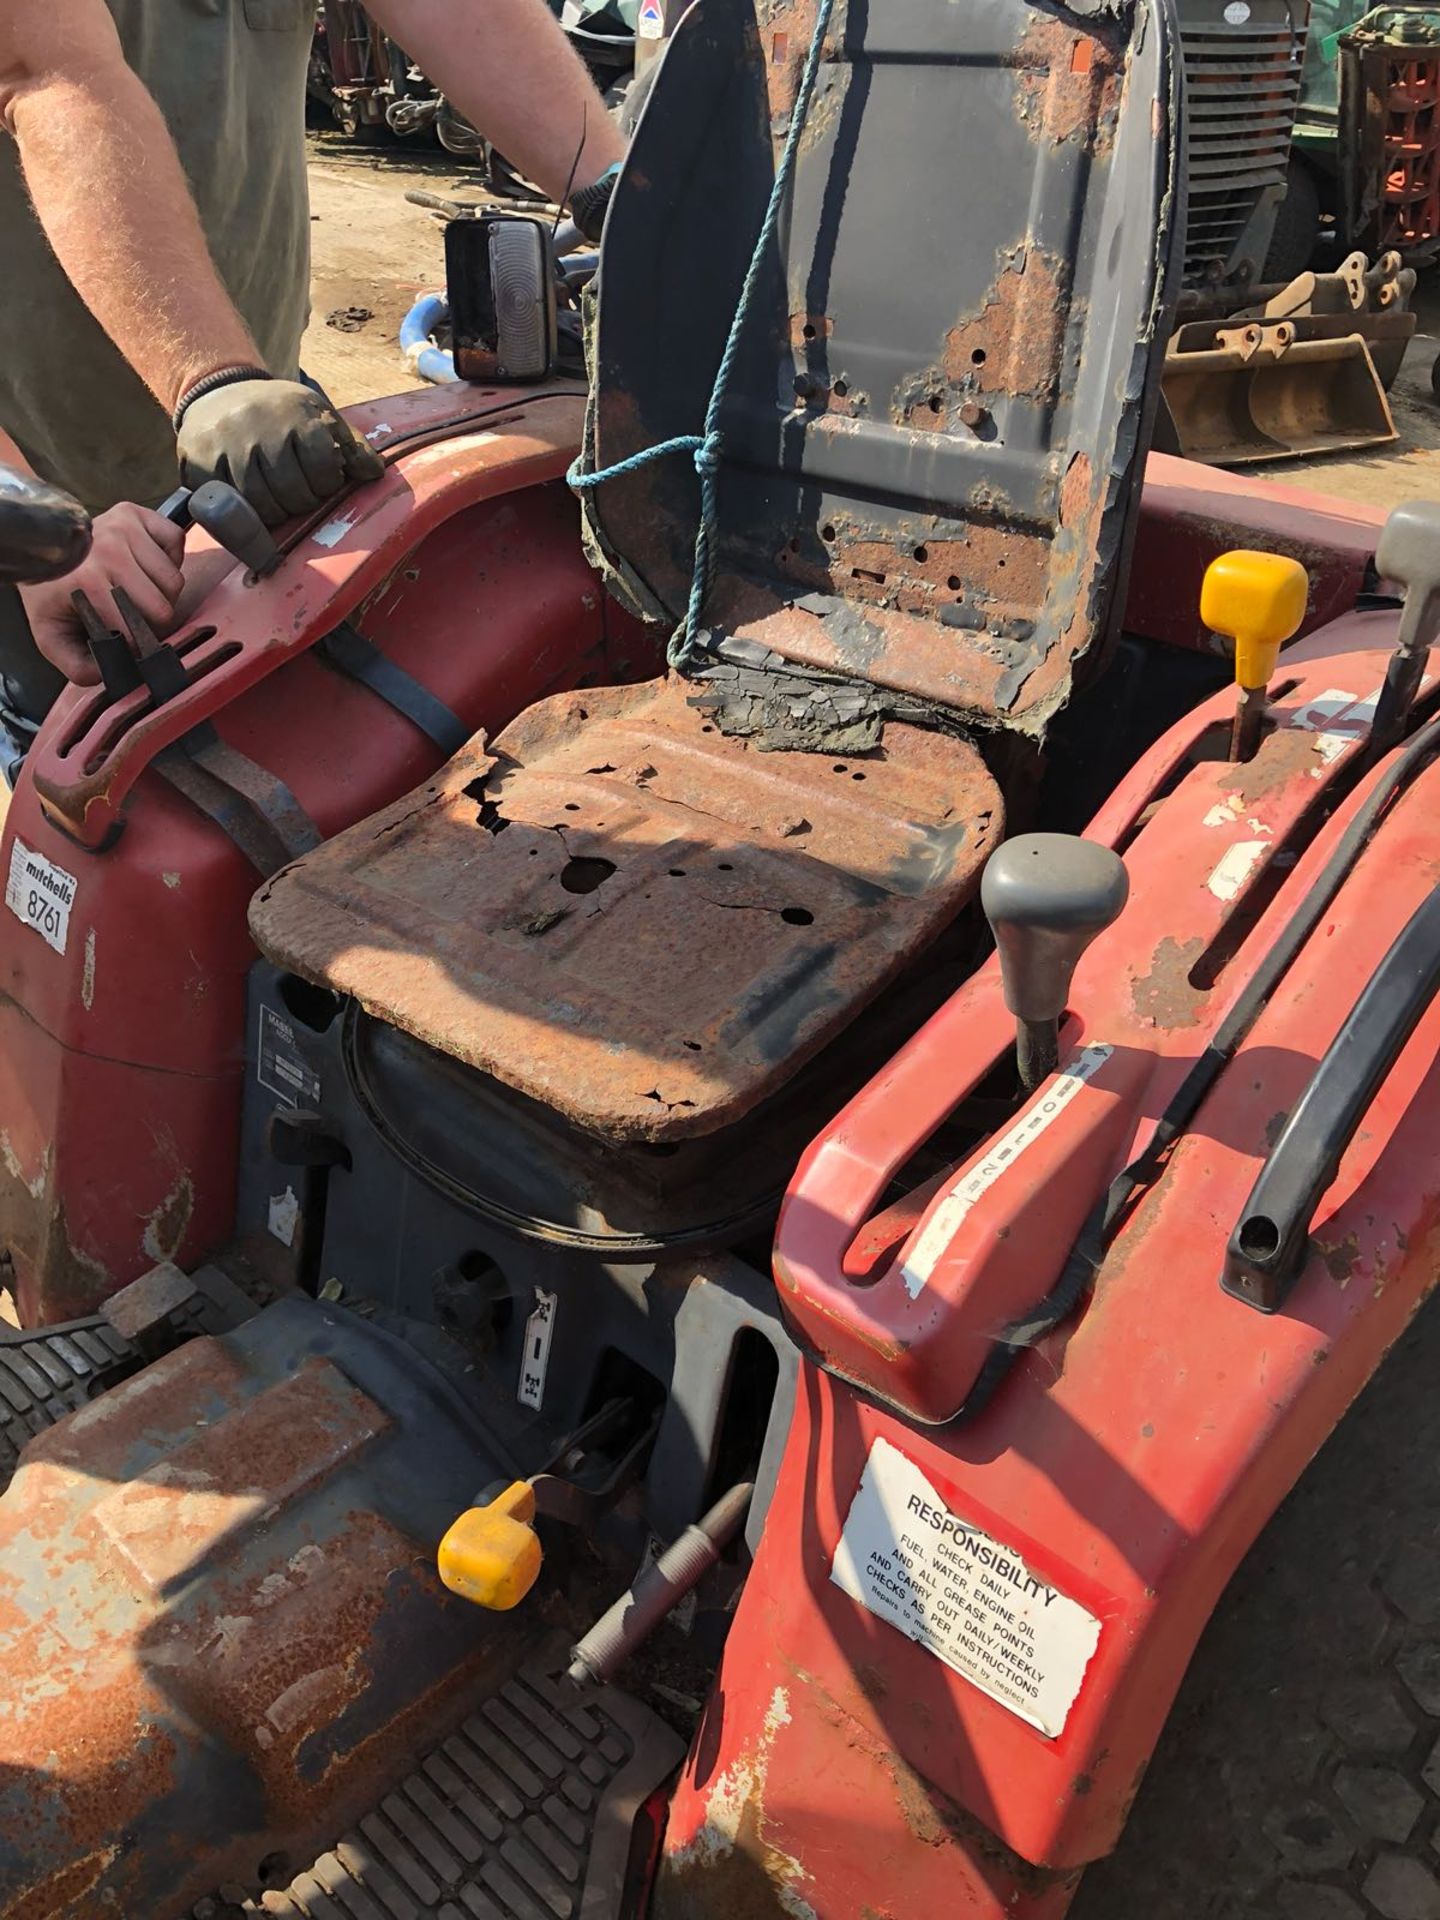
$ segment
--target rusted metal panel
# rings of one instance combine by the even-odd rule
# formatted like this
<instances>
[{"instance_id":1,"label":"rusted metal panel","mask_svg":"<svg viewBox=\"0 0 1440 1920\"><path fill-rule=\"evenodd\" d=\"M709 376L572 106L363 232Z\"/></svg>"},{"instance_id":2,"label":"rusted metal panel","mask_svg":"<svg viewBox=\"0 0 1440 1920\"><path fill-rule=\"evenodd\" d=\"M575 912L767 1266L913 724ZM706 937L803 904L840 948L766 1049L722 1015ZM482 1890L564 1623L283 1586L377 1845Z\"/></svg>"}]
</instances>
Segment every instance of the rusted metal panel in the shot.
<instances>
[{"instance_id":1,"label":"rusted metal panel","mask_svg":"<svg viewBox=\"0 0 1440 1920\"><path fill-rule=\"evenodd\" d=\"M991 725L1037 734L1066 696L1074 663L1105 638L1124 569L1141 416L1154 374L1170 257L1172 72L1158 16L1103 7L1041 14L1023 3L972 11L920 0L915 5L840 9L826 43L776 255L766 263L721 417L720 564L706 617L714 634L758 641L791 661L860 679ZM612 211L599 309L595 463L603 467L667 436L696 431L773 174L772 144L785 134L816 11L810 0L761 0L687 16L667 52L667 106L639 127L626 188ZM606 482L593 502L601 534L675 616L684 605L698 502L695 476L679 458ZM722 155L728 208L724 232L704 217ZM646 182L666 179L663 204Z\"/></svg>"},{"instance_id":2,"label":"rusted metal panel","mask_svg":"<svg viewBox=\"0 0 1440 1920\"><path fill-rule=\"evenodd\" d=\"M709 1132L745 1113L843 1027L960 908L1003 827L1001 796L978 754L968 742L897 723L887 727L883 749L861 756L771 753L720 732L682 679L557 696L522 714L489 749L477 741L431 783L288 868L260 890L250 914L256 941L274 961L353 997L371 1013L609 1136L664 1140Z\"/></svg>"},{"instance_id":3,"label":"rusted metal panel","mask_svg":"<svg viewBox=\"0 0 1440 1920\"><path fill-rule=\"evenodd\" d=\"M444 1735L517 1656L518 1629L450 1600L432 1572L434 1539L479 1483L498 1470L400 1345L347 1315L298 1302L272 1308L232 1335L192 1342L32 1441L0 1510L0 1908L10 1920L88 1920L111 1913L161 1920L220 1884L259 1888L267 1860L310 1858L381 1792L414 1752Z\"/></svg>"}]
</instances>

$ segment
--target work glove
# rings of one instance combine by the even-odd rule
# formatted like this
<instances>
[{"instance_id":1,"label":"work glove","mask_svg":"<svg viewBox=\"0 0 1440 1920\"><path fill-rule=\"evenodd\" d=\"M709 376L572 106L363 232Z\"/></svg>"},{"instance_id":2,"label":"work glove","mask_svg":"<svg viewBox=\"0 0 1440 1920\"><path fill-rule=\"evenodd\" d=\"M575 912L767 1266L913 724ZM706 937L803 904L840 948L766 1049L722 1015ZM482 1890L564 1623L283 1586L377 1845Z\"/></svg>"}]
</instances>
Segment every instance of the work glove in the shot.
<instances>
[{"instance_id":1,"label":"work glove","mask_svg":"<svg viewBox=\"0 0 1440 1920\"><path fill-rule=\"evenodd\" d=\"M384 472L380 457L355 435L330 404L305 384L256 375L232 380L182 398L175 421L181 478L192 489L213 478L237 487L269 527L316 512L348 485L374 480Z\"/></svg>"}]
</instances>

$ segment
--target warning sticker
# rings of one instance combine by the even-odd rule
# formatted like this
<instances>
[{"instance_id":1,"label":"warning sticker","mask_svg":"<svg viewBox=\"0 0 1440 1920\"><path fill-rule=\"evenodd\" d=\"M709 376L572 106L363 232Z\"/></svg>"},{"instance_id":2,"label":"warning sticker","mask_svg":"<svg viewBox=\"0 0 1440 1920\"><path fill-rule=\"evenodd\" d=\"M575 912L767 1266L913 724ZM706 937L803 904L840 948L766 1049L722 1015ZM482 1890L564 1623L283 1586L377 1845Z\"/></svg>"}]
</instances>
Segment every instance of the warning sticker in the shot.
<instances>
[{"instance_id":1,"label":"warning sticker","mask_svg":"<svg viewBox=\"0 0 1440 1920\"><path fill-rule=\"evenodd\" d=\"M266 1006L260 1008L256 1076L258 1083L277 1095L287 1106L312 1108L318 1105L321 1093L321 1081L301 1052L292 1025Z\"/></svg>"},{"instance_id":2,"label":"warning sticker","mask_svg":"<svg viewBox=\"0 0 1440 1920\"><path fill-rule=\"evenodd\" d=\"M544 1291L537 1286L535 1290L535 1306L527 1320L517 1397L520 1403L537 1411L542 1408L558 1294Z\"/></svg>"},{"instance_id":3,"label":"warning sticker","mask_svg":"<svg viewBox=\"0 0 1440 1920\"><path fill-rule=\"evenodd\" d=\"M1114 1053L1113 1045L1095 1044L1082 1050L1064 1073L1057 1074L1008 1131L991 1142L978 1163L964 1172L934 1208L901 1267L901 1278L911 1299L918 1299L938 1261L946 1251L974 1205L1051 1124Z\"/></svg>"},{"instance_id":4,"label":"warning sticker","mask_svg":"<svg viewBox=\"0 0 1440 1920\"><path fill-rule=\"evenodd\" d=\"M39 934L54 951L62 955L66 952L69 922L78 884L75 877L16 839L13 843L5 893L6 904L21 921Z\"/></svg>"},{"instance_id":5,"label":"warning sticker","mask_svg":"<svg viewBox=\"0 0 1440 1920\"><path fill-rule=\"evenodd\" d=\"M882 1439L875 1440L831 1567L833 1583L1042 1733L1053 1738L1062 1731L1100 1637L1100 1620L1031 1571L1017 1553L956 1513L906 1455Z\"/></svg>"},{"instance_id":6,"label":"warning sticker","mask_svg":"<svg viewBox=\"0 0 1440 1920\"><path fill-rule=\"evenodd\" d=\"M664 36L664 18L661 0L641 0L637 22L637 32L639 37L645 39L658 39Z\"/></svg>"}]
</instances>

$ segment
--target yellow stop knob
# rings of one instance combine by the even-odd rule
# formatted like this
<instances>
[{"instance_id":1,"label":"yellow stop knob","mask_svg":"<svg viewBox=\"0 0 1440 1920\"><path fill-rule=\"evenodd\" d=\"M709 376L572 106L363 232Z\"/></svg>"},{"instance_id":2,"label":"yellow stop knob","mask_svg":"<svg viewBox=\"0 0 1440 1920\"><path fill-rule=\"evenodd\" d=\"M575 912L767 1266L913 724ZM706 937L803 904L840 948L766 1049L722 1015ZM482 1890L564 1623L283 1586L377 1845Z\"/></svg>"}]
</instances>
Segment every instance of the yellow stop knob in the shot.
<instances>
[{"instance_id":1,"label":"yellow stop knob","mask_svg":"<svg viewBox=\"0 0 1440 1920\"><path fill-rule=\"evenodd\" d=\"M1235 678L1240 689L1264 689L1274 673L1280 647L1299 630L1306 610L1309 583L1306 569L1293 558L1250 550L1232 550L1215 558L1205 572L1200 601L1201 620L1213 631L1235 640Z\"/></svg>"},{"instance_id":2,"label":"yellow stop knob","mask_svg":"<svg viewBox=\"0 0 1440 1920\"><path fill-rule=\"evenodd\" d=\"M534 1530L535 1494L529 1483L517 1480L487 1504L466 1510L448 1529L438 1548L437 1565L442 1584L457 1595L489 1610L504 1611L514 1608L531 1590L542 1568L542 1548Z\"/></svg>"}]
</instances>

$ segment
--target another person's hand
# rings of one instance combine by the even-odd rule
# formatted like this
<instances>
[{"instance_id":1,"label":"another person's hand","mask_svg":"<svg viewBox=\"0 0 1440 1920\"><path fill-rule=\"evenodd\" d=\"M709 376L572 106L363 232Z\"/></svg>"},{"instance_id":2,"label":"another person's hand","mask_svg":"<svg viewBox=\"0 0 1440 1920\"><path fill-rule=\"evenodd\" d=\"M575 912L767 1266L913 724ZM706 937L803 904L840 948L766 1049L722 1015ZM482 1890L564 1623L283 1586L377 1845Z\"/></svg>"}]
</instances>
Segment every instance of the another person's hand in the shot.
<instances>
[{"instance_id":1,"label":"another person's hand","mask_svg":"<svg viewBox=\"0 0 1440 1920\"><path fill-rule=\"evenodd\" d=\"M53 581L18 588L38 650L73 683L94 685L99 677L70 597L78 590L84 591L104 621L119 631L125 631L111 594L115 586L123 588L146 619L159 630L165 630L184 583L180 568L185 542L183 531L157 513L138 505L123 502L94 518L91 552L79 568Z\"/></svg>"},{"instance_id":2,"label":"another person's hand","mask_svg":"<svg viewBox=\"0 0 1440 1920\"><path fill-rule=\"evenodd\" d=\"M317 511L347 485L372 480L383 472L383 463L324 399L302 383L260 377L227 383L185 404L177 430L177 446L183 483L193 488L214 478L236 486L270 526Z\"/></svg>"}]
</instances>

